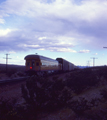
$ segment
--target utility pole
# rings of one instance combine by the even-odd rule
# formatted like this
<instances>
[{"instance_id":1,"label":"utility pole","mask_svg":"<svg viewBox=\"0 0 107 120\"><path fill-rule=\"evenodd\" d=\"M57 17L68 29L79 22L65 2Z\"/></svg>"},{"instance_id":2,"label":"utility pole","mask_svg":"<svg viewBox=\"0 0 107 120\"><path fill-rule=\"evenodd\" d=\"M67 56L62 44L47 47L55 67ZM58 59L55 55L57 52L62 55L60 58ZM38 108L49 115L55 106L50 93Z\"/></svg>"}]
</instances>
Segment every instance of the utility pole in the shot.
<instances>
[{"instance_id":1,"label":"utility pole","mask_svg":"<svg viewBox=\"0 0 107 120\"><path fill-rule=\"evenodd\" d=\"M99 59L94 57L90 59L93 59L93 68L95 64L95 59Z\"/></svg>"},{"instance_id":2,"label":"utility pole","mask_svg":"<svg viewBox=\"0 0 107 120\"><path fill-rule=\"evenodd\" d=\"M87 61L87 67L90 67L90 61Z\"/></svg>"},{"instance_id":3,"label":"utility pole","mask_svg":"<svg viewBox=\"0 0 107 120\"><path fill-rule=\"evenodd\" d=\"M3 59L6 59L6 74L8 70L8 59L12 59L7 57L9 56L8 55L10 54L6 54L6 58Z\"/></svg>"}]
</instances>

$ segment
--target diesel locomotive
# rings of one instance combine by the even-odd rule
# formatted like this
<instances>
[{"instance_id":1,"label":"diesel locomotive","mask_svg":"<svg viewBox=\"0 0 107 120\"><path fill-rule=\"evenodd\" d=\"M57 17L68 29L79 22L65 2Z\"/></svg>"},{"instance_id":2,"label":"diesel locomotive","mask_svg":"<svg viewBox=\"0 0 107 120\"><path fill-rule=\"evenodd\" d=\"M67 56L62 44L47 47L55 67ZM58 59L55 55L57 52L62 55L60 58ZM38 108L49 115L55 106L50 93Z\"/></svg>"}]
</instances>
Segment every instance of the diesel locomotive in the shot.
<instances>
[{"instance_id":1,"label":"diesel locomotive","mask_svg":"<svg viewBox=\"0 0 107 120\"><path fill-rule=\"evenodd\" d=\"M24 58L26 62L25 64L26 68L26 72L28 73L39 74L49 73L61 71L68 71L73 70L75 69L75 65L67 61L62 58L56 58L56 60L46 57L40 55L32 54L33 55L28 55Z\"/></svg>"}]
</instances>

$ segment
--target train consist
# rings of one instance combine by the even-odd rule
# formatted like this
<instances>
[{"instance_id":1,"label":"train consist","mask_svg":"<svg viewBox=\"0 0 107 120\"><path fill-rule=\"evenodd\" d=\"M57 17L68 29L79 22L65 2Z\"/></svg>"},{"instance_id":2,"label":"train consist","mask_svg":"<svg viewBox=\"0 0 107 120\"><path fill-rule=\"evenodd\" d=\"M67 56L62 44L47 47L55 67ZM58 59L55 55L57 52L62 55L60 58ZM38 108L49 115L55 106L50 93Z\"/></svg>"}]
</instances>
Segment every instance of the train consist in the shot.
<instances>
[{"instance_id":1,"label":"train consist","mask_svg":"<svg viewBox=\"0 0 107 120\"><path fill-rule=\"evenodd\" d=\"M57 58L56 60L46 57L39 55L34 54L32 55L28 55L24 58L26 62L25 64L26 66L26 72L30 73L28 72L35 74L33 73L38 74L49 73L61 71L70 71L75 69L76 67L75 65L67 61L62 58Z\"/></svg>"}]
</instances>

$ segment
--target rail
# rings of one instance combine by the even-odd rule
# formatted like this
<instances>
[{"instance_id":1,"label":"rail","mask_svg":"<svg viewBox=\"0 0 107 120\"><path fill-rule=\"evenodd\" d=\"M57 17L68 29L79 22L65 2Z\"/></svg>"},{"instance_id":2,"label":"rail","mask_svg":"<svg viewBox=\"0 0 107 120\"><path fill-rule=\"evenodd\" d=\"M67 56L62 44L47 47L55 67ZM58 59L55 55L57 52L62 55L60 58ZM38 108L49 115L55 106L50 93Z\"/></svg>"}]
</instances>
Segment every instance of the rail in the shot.
<instances>
[{"instance_id":1,"label":"rail","mask_svg":"<svg viewBox=\"0 0 107 120\"><path fill-rule=\"evenodd\" d=\"M0 80L0 85L3 84L15 82L20 81L22 81L30 77L28 75L27 77L23 77L15 78L12 79Z\"/></svg>"}]
</instances>

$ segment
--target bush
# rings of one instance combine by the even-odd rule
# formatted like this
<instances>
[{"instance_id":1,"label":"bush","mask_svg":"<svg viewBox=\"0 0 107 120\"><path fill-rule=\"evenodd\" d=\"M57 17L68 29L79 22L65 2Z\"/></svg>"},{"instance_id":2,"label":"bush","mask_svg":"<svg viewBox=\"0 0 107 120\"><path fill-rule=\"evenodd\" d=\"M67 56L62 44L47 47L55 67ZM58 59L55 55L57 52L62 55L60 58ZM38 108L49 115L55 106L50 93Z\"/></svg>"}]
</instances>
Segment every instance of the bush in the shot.
<instances>
[{"instance_id":1,"label":"bush","mask_svg":"<svg viewBox=\"0 0 107 120\"><path fill-rule=\"evenodd\" d=\"M41 110L55 110L55 109L63 107L67 105L67 101L72 98L71 92L64 84L64 82L60 79L52 80L50 81L49 79L35 76L33 77L31 77L28 81L27 79L26 86L26 87L22 85L22 90L23 98L25 99L26 103L30 105L30 106L34 106L36 109L36 111Z\"/></svg>"},{"instance_id":2,"label":"bush","mask_svg":"<svg viewBox=\"0 0 107 120\"><path fill-rule=\"evenodd\" d=\"M105 88L106 89L102 89L100 94L102 95L104 99L107 99L107 89Z\"/></svg>"},{"instance_id":3,"label":"bush","mask_svg":"<svg viewBox=\"0 0 107 120\"><path fill-rule=\"evenodd\" d=\"M12 68L8 70L7 75L10 77L17 72L17 69L16 68Z\"/></svg>"},{"instance_id":4,"label":"bush","mask_svg":"<svg viewBox=\"0 0 107 120\"><path fill-rule=\"evenodd\" d=\"M77 94L81 93L85 88L93 86L97 84L99 80L96 75L97 74L95 74L89 69L85 69L87 70L82 70L74 74L72 73L68 79L67 77L66 84L69 88L70 88Z\"/></svg>"},{"instance_id":5,"label":"bush","mask_svg":"<svg viewBox=\"0 0 107 120\"><path fill-rule=\"evenodd\" d=\"M86 100L84 97L79 97L79 98L70 102L69 101L69 106L68 107L73 110L75 114L79 117L79 116L83 116L87 117L86 114L89 114L85 111L90 110L91 110L91 108L98 106L98 105L100 101L101 100L97 98L91 99L91 101Z\"/></svg>"},{"instance_id":6,"label":"bush","mask_svg":"<svg viewBox=\"0 0 107 120\"><path fill-rule=\"evenodd\" d=\"M10 103L9 100L2 100L1 98L0 103L0 120L11 120L16 119L14 120L19 120L18 117L17 112L14 106L14 105L16 101L15 99L14 101Z\"/></svg>"},{"instance_id":7,"label":"bush","mask_svg":"<svg viewBox=\"0 0 107 120\"><path fill-rule=\"evenodd\" d=\"M83 115L84 111L85 111L90 109L90 105L89 107L88 102L85 98L81 97L79 100L75 100L71 102L69 106L76 114L76 115L80 116Z\"/></svg>"},{"instance_id":8,"label":"bush","mask_svg":"<svg viewBox=\"0 0 107 120\"><path fill-rule=\"evenodd\" d=\"M9 102L9 100L2 100L1 98L0 103L0 120L36 120L36 118L37 114L33 111L36 111L32 108L34 107L30 107L26 105L27 106L16 105L16 100L13 100L13 102Z\"/></svg>"}]
</instances>

